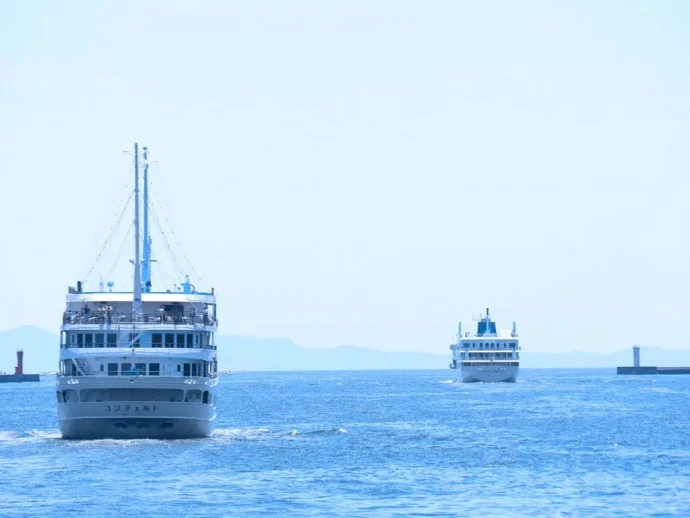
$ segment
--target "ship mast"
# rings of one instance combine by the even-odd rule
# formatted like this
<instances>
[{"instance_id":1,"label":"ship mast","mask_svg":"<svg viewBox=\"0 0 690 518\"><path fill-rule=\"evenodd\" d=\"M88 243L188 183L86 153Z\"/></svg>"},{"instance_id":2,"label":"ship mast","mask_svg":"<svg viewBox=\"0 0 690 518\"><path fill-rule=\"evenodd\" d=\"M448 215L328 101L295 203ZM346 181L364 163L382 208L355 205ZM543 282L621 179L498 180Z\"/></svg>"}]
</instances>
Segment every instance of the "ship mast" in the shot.
<instances>
[{"instance_id":1,"label":"ship mast","mask_svg":"<svg viewBox=\"0 0 690 518\"><path fill-rule=\"evenodd\" d=\"M138 144L134 143L134 160L135 182L135 208L134 225L135 229L134 238L135 242L134 265L134 277L132 314L133 322L137 322L137 317L141 314L142 306L142 298L140 250L140 236L139 213L139 167Z\"/></svg>"},{"instance_id":2,"label":"ship mast","mask_svg":"<svg viewBox=\"0 0 690 518\"><path fill-rule=\"evenodd\" d=\"M148 171L149 167L148 160L148 148L144 146L143 151L144 182L143 193L143 247L142 282L144 292L151 292L151 239L149 233L148 210L149 212L148 191Z\"/></svg>"}]
</instances>

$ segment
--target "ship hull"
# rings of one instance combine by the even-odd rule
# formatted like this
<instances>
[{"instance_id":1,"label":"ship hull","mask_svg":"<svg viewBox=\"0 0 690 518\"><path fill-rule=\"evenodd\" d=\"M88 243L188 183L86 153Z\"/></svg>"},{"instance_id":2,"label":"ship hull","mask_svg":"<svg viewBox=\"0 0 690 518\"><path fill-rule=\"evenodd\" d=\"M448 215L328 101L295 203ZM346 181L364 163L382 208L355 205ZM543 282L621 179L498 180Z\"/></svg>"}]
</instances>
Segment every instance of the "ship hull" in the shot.
<instances>
[{"instance_id":1,"label":"ship hull","mask_svg":"<svg viewBox=\"0 0 690 518\"><path fill-rule=\"evenodd\" d=\"M215 430L214 421L196 419L176 418L143 418L130 417L126 418L85 418L61 420L59 424L62 437L66 439L88 440L99 439L182 439L203 438L212 436Z\"/></svg>"},{"instance_id":2,"label":"ship hull","mask_svg":"<svg viewBox=\"0 0 690 518\"><path fill-rule=\"evenodd\" d=\"M216 379L209 379L202 383L203 378L198 378L199 383L186 385L182 378L146 377L128 379L122 378L82 377L78 379L58 379L58 387L63 391L58 391L58 422L62 437L66 439L178 439L210 437L213 433L216 415L215 396ZM156 396L157 400L107 400L108 396L124 393L125 387L140 387L148 393ZM184 401L182 386L193 387L186 393L209 391L208 400L214 402ZM162 396L177 393L177 399L172 398L168 401L161 401ZM81 397L77 397L76 389L67 387L80 387ZM84 401L92 397L100 398L95 401ZM128 393L136 396L136 390Z\"/></svg>"},{"instance_id":3,"label":"ship hull","mask_svg":"<svg viewBox=\"0 0 690 518\"><path fill-rule=\"evenodd\" d=\"M461 369L460 381L465 383L488 382L516 382L519 374L519 366L463 366Z\"/></svg>"}]
</instances>

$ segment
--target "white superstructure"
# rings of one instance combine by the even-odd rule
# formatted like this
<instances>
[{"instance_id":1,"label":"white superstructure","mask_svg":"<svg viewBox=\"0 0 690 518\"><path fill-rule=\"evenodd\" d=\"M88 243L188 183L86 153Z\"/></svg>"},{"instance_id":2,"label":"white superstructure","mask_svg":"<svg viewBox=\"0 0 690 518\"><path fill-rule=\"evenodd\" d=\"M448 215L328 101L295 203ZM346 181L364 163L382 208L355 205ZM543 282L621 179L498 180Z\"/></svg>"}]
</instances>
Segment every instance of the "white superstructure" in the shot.
<instances>
[{"instance_id":1,"label":"white superstructure","mask_svg":"<svg viewBox=\"0 0 690 518\"><path fill-rule=\"evenodd\" d=\"M519 339L514 321L511 333L504 336L497 331L495 322L491 321L488 307L485 315L480 318L477 325L477 333L471 336L468 331L463 337L461 324L458 325L458 342L450 345L453 355L453 359L450 368L459 370L459 379L463 382L516 382L519 373L520 353Z\"/></svg>"},{"instance_id":2,"label":"white superstructure","mask_svg":"<svg viewBox=\"0 0 690 518\"><path fill-rule=\"evenodd\" d=\"M216 388L218 381L215 336L217 326L215 291L198 292L188 278L170 290L158 292L151 290L151 241L148 236L147 163L144 161L144 261L139 259L139 190L138 186L139 150L135 143L135 233L134 286L131 292L111 292L112 282L105 291L101 283L98 291L84 292L81 280L75 288L69 287L61 331L59 372L56 381L59 426L63 437L75 439L98 438L180 438L205 437L213 434L216 415Z\"/></svg>"}]
</instances>

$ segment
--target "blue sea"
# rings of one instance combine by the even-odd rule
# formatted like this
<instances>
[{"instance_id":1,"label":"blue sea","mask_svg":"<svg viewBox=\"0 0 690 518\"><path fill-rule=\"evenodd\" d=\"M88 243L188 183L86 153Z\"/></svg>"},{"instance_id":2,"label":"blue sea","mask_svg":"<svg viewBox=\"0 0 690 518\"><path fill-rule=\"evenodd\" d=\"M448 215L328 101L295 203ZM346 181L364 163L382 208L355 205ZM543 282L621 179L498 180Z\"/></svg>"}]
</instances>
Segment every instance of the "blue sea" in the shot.
<instances>
[{"instance_id":1,"label":"blue sea","mask_svg":"<svg viewBox=\"0 0 690 518\"><path fill-rule=\"evenodd\" d=\"M219 387L217 433L210 439L169 441L135 440L66 441L59 438L52 376L37 384L0 384L0 516L387 516L690 516L690 376L616 376L612 370L523 370L516 384L462 384L452 382L450 371L401 371L237 373L222 379Z\"/></svg>"}]
</instances>

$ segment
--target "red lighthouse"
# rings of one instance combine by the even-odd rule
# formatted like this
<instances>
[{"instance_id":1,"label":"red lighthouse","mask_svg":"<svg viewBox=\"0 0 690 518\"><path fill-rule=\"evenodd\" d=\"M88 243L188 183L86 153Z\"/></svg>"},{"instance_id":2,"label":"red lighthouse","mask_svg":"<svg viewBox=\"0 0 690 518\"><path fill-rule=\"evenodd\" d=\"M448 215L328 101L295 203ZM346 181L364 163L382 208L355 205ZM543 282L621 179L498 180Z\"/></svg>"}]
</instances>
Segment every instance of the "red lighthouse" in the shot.
<instances>
[{"instance_id":1,"label":"red lighthouse","mask_svg":"<svg viewBox=\"0 0 690 518\"><path fill-rule=\"evenodd\" d=\"M17 353L17 365L15 369L15 375L23 375L23 350L18 350Z\"/></svg>"}]
</instances>

